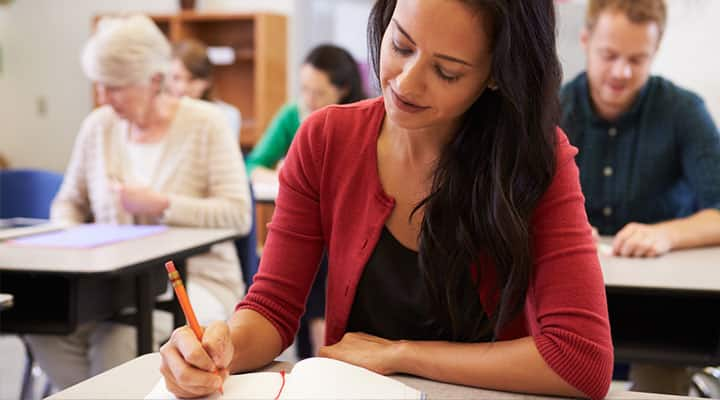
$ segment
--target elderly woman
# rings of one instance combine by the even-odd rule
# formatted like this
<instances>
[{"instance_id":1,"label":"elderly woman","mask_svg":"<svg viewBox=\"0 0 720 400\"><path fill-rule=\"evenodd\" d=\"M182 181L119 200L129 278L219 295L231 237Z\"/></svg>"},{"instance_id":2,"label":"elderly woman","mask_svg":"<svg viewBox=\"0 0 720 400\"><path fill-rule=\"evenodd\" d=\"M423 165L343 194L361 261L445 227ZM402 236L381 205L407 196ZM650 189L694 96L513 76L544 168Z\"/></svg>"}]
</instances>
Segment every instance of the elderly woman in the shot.
<instances>
[{"instance_id":1,"label":"elderly woman","mask_svg":"<svg viewBox=\"0 0 720 400\"><path fill-rule=\"evenodd\" d=\"M82 65L85 73L96 85L103 106L93 111L82 124L62 186L52 205L51 218L58 221L127 224L164 224L177 226L231 228L243 233L248 231L251 223L249 188L243 163L223 114L212 104L188 98L178 99L164 92L163 85L171 58L170 45L152 21L144 15L102 20L83 50ZM130 359L136 355L134 327L109 322L83 324L72 334L65 336L28 336L27 340L36 359L56 387L64 388ZM200 320L226 319L244 290L238 258L231 242L214 246L209 253L188 259L188 292Z\"/></svg>"}]
</instances>

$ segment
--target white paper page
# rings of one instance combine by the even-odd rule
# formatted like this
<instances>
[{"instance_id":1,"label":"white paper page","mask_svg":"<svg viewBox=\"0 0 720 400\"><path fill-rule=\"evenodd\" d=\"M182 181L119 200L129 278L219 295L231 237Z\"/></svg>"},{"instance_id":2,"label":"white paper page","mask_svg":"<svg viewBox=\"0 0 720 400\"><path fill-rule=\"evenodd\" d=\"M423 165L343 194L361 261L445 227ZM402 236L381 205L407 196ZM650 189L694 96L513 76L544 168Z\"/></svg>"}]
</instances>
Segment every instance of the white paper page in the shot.
<instances>
[{"instance_id":1,"label":"white paper page","mask_svg":"<svg viewBox=\"0 0 720 400\"><path fill-rule=\"evenodd\" d=\"M274 372L256 372L229 376L223 385L224 395L216 393L210 396L198 399L199 400L208 400L235 399L240 400L249 399L258 400L265 399L274 400L282 384L282 378L280 373ZM173 400L177 399L174 395L167 390L164 379L161 378L150 393L145 398L145 400Z\"/></svg>"},{"instance_id":2,"label":"white paper page","mask_svg":"<svg viewBox=\"0 0 720 400\"><path fill-rule=\"evenodd\" d=\"M396 380L350 364L331 359L315 357L298 362L294 367L291 374L287 377L287 383L280 398L284 400L299 399L314 399L318 400L329 399L423 399L422 393Z\"/></svg>"}]
</instances>

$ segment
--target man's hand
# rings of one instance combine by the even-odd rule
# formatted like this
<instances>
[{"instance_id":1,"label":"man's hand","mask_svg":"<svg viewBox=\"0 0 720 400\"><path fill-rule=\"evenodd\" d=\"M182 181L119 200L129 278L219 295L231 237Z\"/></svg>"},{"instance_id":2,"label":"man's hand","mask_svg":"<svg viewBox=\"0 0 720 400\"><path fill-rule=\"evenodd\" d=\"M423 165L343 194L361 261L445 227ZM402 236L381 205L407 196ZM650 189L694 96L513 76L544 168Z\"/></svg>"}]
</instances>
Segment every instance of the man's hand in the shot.
<instances>
[{"instance_id":1,"label":"man's hand","mask_svg":"<svg viewBox=\"0 0 720 400\"><path fill-rule=\"evenodd\" d=\"M672 247L670 235L667 228L659 224L652 225L637 223L629 223L618 232L613 241L613 254L618 256L627 257L656 257L664 254L670 251Z\"/></svg>"}]
</instances>

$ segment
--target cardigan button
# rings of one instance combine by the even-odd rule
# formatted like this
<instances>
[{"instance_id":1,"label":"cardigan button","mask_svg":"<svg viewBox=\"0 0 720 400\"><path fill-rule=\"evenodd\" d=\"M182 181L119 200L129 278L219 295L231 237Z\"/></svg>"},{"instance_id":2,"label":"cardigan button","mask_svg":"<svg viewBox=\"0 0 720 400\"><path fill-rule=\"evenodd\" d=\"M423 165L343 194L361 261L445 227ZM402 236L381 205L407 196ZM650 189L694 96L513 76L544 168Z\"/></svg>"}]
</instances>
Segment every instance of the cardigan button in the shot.
<instances>
[{"instance_id":1,"label":"cardigan button","mask_svg":"<svg viewBox=\"0 0 720 400\"><path fill-rule=\"evenodd\" d=\"M367 237L366 239L364 239L361 249L365 249L367 245L368 241Z\"/></svg>"}]
</instances>

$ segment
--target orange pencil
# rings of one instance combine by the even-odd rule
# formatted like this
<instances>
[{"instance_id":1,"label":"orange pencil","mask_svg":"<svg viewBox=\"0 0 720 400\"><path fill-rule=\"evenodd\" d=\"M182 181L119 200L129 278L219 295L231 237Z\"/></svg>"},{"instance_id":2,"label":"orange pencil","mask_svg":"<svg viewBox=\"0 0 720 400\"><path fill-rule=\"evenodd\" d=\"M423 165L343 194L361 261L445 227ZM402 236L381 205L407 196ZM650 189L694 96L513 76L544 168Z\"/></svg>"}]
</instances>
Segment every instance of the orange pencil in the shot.
<instances>
[{"instance_id":1,"label":"orange pencil","mask_svg":"<svg viewBox=\"0 0 720 400\"><path fill-rule=\"evenodd\" d=\"M165 266L169 278L187 321L187 322L199 341L202 341L203 331L197 320L196 316L193 310L180 276L174 265L173 261L166 261ZM219 390L222 395L223 392L222 385ZM216 371L216 375L220 376L220 372Z\"/></svg>"}]
</instances>

